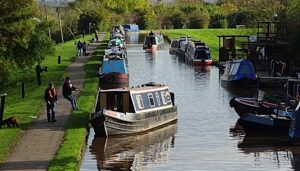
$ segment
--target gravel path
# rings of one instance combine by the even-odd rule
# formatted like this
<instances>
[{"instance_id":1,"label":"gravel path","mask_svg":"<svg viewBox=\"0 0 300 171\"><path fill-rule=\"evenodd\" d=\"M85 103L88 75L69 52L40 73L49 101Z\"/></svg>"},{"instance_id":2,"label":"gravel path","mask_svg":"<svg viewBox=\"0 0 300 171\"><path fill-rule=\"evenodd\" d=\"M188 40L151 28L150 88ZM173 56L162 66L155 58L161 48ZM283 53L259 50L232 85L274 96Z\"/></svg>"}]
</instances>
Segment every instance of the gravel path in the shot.
<instances>
[{"instance_id":1,"label":"gravel path","mask_svg":"<svg viewBox=\"0 0 300 171\"><path fill-rule=\"evenodd\" d=\"M63 98L61 94L62 87L63 81L60 85L55 86L57 90L59 102L56 108L56 118L57 122L53 123L48 123L46 115L46 106L44 109L39 115L39 116L33 124L26 130L18 141L16 145L6 159L2 164L0 168L1 171L21 170L28 171L46 171L50 162L53 158L63 140L65 126L71 113L71 106L70 102ZM69 66L66 71L68 76L71 78L71 82L77 87L81 89L83 85L85 76L83 65L88 61L91 56L79 56L74 63ZM94 51L96 47L100 45L99 43L91 43L89 47L87 52L91 55ZM99 40L103 40L105 35L106 34L99 34ZM80 92L74 92L74 96L77 98Z\"/></svg>"}]
</instances>

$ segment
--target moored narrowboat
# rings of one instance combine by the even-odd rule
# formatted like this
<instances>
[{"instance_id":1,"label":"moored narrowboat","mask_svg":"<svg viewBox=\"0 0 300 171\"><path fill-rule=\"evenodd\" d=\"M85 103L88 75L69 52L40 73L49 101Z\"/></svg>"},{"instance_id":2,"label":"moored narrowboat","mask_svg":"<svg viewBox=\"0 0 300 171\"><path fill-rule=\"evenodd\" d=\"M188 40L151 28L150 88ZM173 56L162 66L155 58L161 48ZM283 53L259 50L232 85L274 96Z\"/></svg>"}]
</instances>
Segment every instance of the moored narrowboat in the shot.
<instances>
[{"instance_id":1,"label":"moored narrowboat","mask_svg":"<svg viewBox=\"0 0 300 171\"><path fill-rule=\"evenodd\" d=\"M102 89L116 88L125 87L129 85L129 74L126 65L126 59L122 58L107 58L109 59L104 59L103 62L101 69L99 73L99 87Z\"/></svg>"},{"instance_id":2,"label":"moored narrowboat","mask_svg":"<svg viewBox=\"0 0 300 171\"><path fill-rule=\"evenodd\" d=\"M169 49L169 53L172 54L177 54L179 49L179 41L181 40L177 39L173 39L171 42L170 48Z\"/></svg>"},{"instance_id":3,"label":"moored narrowboat","mask_svg":"<svg viewBox=\"0 0 300 171\"><path fill-rule=\"evenodd\" d=\"M177 120L177 108L174 102L174 94L169 92L168 86L164 85L160 85L153 83L149 83L140 86L129 88L124 87L124 88L104 90L99 89L95 112L92 115L90 123L91 122L95 132L95 136L105 136L125 134L131 134L143 132L171 122Z\"/></svg>"},{"instance_id":4,"label":"moored narrowboat","mask_svg":"<svg viewBox=\"0 0 300 171\"><path fill-rule=\"evenodd\" d=\"M205 44L204 42L198 41L189 41L189 43L185 46L187 46L186 50L185 55L188 59L188 60L192 62L193 65L212 65L213 63L212 58L211 60L210 50Z\"/></svg>"},{"instance_id":5,"label":"moored narrowboat","mask_svg":"<svg viewBox=\"0 0 300 171\"><path fill-rule=\"evenodd\" d=\"M155 51L162 48L162 47L165 43L164 44L164 39L162 34L158 34L154 33L151 31L145 38L143 46L143 49L147 51Z\"/></svg>"},{"instance_id":6,"label":"moored narrowboat","mask_svg":"<svg viewBox=\"0 0 300 171\"><path fill-rule=\"evenodd\" d=\"M225 69L223 75L221 75L221 84L224 86L229 88L234 87L246 88L249 87L257 87L257 77L252 64L249 60L237 59L233 59L235 60L227 61L225 65Z\"/></svg>"}]
</instances>

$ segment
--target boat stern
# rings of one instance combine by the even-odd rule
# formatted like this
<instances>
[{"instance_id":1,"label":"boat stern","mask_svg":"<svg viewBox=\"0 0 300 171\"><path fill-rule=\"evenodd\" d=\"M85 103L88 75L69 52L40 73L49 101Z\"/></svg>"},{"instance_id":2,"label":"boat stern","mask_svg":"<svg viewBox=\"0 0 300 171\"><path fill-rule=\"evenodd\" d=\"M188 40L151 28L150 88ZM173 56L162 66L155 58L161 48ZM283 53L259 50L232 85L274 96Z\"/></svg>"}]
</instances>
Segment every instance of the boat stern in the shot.
<instances>
[{"instance_id":1,"label":"boat stern","mask_svg":"<svg viewBox=\"0 0 300 171\"><path fill-rule=\"evenodd\" d=\"M91 119L90 122L91 123L95 133L95 137L103 137L107 136L107 132L105 124L106 117L103 112L103 110L100 111L96 113L92 113Z\"/></svg>"}]
</instances>

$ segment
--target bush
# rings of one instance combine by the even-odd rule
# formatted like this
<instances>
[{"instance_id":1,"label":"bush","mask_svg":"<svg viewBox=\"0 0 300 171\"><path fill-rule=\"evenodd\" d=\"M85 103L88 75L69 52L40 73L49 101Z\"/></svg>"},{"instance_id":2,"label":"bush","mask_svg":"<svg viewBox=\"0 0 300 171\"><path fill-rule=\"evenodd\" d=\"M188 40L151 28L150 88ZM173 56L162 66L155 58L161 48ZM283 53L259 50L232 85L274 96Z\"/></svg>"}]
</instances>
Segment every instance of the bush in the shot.
<instances>
[{"instance_id":1,"label":"bush","mask_svg":"<svg viewBox=\"0 0 300 171\"><path fill-rule=\"evenodd\" d=\"M189 20L188 27L192 29L199 29L208 28L209 22L209 18L206 14L198 12L195 12L190 15Z\"/></svg>"}]
</instances>

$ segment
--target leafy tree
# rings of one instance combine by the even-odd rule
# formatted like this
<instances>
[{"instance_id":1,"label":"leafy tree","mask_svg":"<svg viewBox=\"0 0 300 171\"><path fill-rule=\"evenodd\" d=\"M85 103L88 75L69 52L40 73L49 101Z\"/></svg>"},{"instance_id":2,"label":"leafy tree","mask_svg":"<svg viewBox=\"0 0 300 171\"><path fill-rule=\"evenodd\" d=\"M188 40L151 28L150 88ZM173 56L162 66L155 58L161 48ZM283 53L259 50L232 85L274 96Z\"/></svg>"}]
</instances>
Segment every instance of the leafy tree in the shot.
<instances>
[{"instance_id":1,"label":"leafy tree","mask_svg":"<svg viewBox=\"0 0 300 171\"><path fill-rule=\"evenodd\" d=\"M190 15L189 20L188 27L192 29L197 29L208 28L209 20L208 16L203 13L199 12L195 12Z\"/></svg>"},{"instance_id":2,"label":"leafy tree","mask_svg":"<svg viewBox=\"0 0 300 171\"><path fill-rule=\"evenodd\" d=\"M38 16L37 11L36 1L32 0L13 0L9 1L0 1L0 62L3 66L1 67L1 77L0 81L4 81L9 79L10 75L8 73L14 72L16 70L21 69L25 69L33 65L38 62L41 62L49 53L53 51L52 43L47 34L48 28L47 30L48 24L35 17Z\"/></svg>"}]
</instances>

